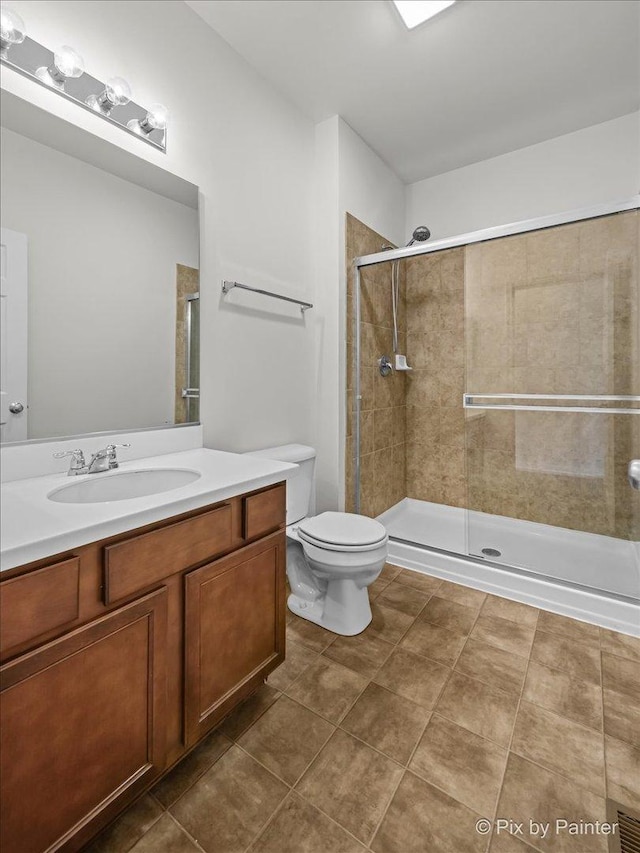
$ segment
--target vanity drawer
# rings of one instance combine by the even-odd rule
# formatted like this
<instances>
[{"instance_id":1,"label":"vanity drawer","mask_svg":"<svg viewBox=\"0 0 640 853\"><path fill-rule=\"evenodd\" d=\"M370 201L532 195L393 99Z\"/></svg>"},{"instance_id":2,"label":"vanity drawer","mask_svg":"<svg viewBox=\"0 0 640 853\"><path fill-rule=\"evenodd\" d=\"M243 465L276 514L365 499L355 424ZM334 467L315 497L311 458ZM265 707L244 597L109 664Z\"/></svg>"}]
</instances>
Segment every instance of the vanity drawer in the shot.
<instances>
[{"instance_id":1,"label":"vanity drawer","mask_svg":"<svg viewBox=\"0 0 640 853\"><path fill-rule=\"evenodd\" d=\"M230 504L224 504L218 508L133 538L105 547L104 552L105 578L105 603L109 604L132 594L184 569L210 559L232 547L232 508Z\"/></svg>"},{"instance_id":2,"label":"vanity drawer","mask_svg":"<svg viewBox=\"0 0 640 853\"><path fill-rule=\"evenodd\" d=\"M79 580L80 562L77 556L2 582L0 589L0 646L3 652L75 621L79 616Z\"/></svg>"},{"instance_id":3,"label":"vanity drawer","mask_svg":"<svg viewBox=\"0 0 640 853\"><path fill-rule=\"evenodd\" d=\"M286 487L283 482L273 487L259 493L243 497L243 538L251 539L273 531L285 523L286 517Z\"/></svg>"}]
</instances>

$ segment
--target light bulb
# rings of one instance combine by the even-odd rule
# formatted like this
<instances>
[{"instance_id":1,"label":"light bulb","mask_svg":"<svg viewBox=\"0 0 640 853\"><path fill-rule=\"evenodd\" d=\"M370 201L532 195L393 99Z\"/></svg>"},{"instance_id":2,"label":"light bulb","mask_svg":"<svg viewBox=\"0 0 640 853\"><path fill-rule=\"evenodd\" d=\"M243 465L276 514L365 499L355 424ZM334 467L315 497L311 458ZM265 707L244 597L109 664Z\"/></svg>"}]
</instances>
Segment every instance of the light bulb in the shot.
<instances>
[{"instance_id":1,"label":"light bulb","mask_svg":"<svg viewBox=\"0 0 640 853\"><path fill-rule=\"evenodd\" d=\"M0 47L3 51L7 51L12 45L22 43L26 36L26 28L23 20L16 12L9 7L4 6L0 12Z\"/></svg>"},{"instance_id":2,"label":"light bulb","mask_svg":"<svg viewBox=\"0 0 640 853\"><path fill-rule=\"evenodd\" d=\"M42 82L63 91L65 82L69 78L79 78L84 72L84 62L81 56L72 48L68 46L62 46L55 51L53 63L48 67L43 66L36 69L35 75Z\"/></svg>"},{"instance_id":3,"label":"light bulb","mask_svg":"<svg viewBox=\"0 0 640 853\"><path fill-rule=\"evenodd\" d=\"M146 118L142 121L143 129L145 125L149 125L151 129L156 129L163 130L166 128L169 116L167 108L161 104L154 104L148 109Z\"/></svg>"},{"instance_id":4,"label":"light bulb","mask_svg":"<svg viewBox=\"0 0 640 853\"><path fill-rule=\"evenodd\" d=\"M130 86L126 80L118 77L114 77L107 81L105 88L105 94L113 106L122 106L127 104L131 99L132 94Z\"/></svg>"},{"instance_id":5,"label":"light bulb","mask_svg":"<svg viewBox=\"0 0 640 853\"><path fill-rule=\"evenodd\" d=\"M100 95L90 95L86 100L87 105L99 112L108 115L115 106L124 106L131 100L132 94L131 89L127 81L122 78L115 77L108 80L103 91Z\"/></svg>"},{"instance_id":6,"label":"light bulb","mask_svg":"<svg viewBox=\"0 0 640 853\"><path fill-rule=\"evenodd\" d=\"M156 130L165 130L167 125L169 114L167 108L161 104L153 104L148 110L144 119L139 120L135 119L131 120L127 123L127 127L134 132L140 135L147 135Z\"/></svg>"},{"instance_id":7,"label":"light bulb","mask_svg":"<svg viewBox=\"0 0 640 853\"><path fill-rule=\"evenodd\" d=\"M84 61L80 55L72 48L66 45L60 47L56 52L54 56L54 65L58 72L65 78L78 78L84 73Z\"/></svg>"}]
</instances>

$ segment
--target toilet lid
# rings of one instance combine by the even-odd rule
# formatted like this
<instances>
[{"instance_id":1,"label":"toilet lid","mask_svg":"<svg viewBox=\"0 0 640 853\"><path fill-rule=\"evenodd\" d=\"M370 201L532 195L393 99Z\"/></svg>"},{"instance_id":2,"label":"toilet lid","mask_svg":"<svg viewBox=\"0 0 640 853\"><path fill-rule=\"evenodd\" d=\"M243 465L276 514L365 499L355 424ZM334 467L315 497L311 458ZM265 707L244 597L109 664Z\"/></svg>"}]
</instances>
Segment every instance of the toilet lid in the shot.
<instances>
[{"instance_id":1,"label":"toilet lid","mask_svg":"<svg viewBox=\"0 0 640 853\"><path fill-rule=\"evenodd\" d=\"M386 530L382 524L370 518L358 514L335 512L326 512L316 516L302 521L298 527L299 537L310 543L333 550L343 548L347 550L366 549L378 546L386 540L387 536Z\"/></svg>"}]
</instances>

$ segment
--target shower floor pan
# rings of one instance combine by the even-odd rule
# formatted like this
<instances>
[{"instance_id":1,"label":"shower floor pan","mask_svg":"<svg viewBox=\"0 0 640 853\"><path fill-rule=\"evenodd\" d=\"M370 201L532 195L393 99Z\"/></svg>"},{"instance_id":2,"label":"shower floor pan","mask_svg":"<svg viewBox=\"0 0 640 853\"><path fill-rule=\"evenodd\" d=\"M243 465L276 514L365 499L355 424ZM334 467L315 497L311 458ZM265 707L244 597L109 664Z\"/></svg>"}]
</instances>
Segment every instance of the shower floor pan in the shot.
<instances>
[{"instance_id":1,"label":"shower floor pan","mask_svg":"<svg viewBox=\"0 0 640 853\"><path fill-rule=\"evenodd\" d=\"M393 540L506 567L522 569L548 579L576 585L630 599L640 600L640 543L507 517L498 516L409 498L405 498L378 517Z\"/></svg>"}]
</instances>

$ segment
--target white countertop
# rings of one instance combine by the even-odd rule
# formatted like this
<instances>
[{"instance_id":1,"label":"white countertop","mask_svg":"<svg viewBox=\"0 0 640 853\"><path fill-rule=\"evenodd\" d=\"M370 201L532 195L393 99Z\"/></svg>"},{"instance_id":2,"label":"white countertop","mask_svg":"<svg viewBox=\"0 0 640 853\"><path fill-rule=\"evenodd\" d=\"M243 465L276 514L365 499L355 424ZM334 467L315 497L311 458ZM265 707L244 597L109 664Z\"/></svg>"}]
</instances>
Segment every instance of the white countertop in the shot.
<instances>
[{"instance_id":1,"label":"white countertop","mask_svg":"<svg viewBox=\"0 0 640 853\"><path fill-rule=\"evenodd\" d=\"M117 471L71 477L59 473L4 483L1 488L2 512L1 516L0 571L6 570L204 506L285 480L288 473L297 469L297 465L269 460L254 456L200 448L120 463L119 471L139 471L157 468L179 468L197 471L202 476L194 482L182 487L143 497L108 502L75 504L53 502L46 496L57 488L91 477L108 477L117 475Z\"/></svg>"}]
</instances>

